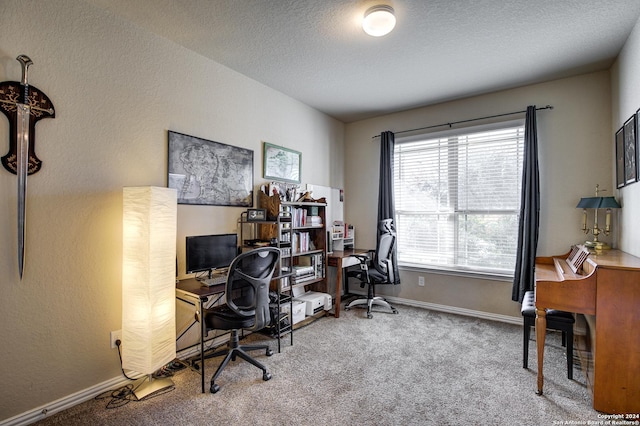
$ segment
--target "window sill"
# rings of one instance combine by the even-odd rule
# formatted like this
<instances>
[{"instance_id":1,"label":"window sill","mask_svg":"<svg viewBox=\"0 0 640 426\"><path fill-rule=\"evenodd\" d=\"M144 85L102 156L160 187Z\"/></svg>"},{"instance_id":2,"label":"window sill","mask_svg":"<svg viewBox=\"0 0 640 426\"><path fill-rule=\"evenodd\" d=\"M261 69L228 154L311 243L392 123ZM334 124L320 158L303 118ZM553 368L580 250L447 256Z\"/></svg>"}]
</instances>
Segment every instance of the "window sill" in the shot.
<instances>
[{"instance_id":1,"label":"window sill","mask_svg":"<svg viewBox=\"0 0 640 426\"><path fill-rule=\"evenodd\" d=\"M500 281L513 281L513 273L504 273L493 271L486 271L466 269L429 266L405 263L399 263L398 268L402 270L414 272L420 272L437 274L470 278Z\"/></svg>"}]
</instances>

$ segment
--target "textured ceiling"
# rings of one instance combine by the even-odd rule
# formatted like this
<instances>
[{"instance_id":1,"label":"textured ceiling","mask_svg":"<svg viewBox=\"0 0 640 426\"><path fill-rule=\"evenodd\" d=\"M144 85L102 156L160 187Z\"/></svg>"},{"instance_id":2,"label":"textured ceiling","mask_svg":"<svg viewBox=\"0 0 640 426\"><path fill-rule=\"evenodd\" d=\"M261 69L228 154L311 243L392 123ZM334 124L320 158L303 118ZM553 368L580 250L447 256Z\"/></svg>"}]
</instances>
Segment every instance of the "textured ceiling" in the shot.
<instances>
[{"instance_id":1,"label":"textured ceiling","mask_svg":"<svg viewBox=\"0 0 640 426\"><path fill-rule=\"evenodd\" d=\"M342 121L347 122L459 98L607 68L612 64L640 15L640 0L630 0L288 0L85 0L294 98ZM360 25L364 11L373 4L391 4L396 12L397 22L395 30L385 37L375 38L365 34Z\"/></svg>"}]
</instances>

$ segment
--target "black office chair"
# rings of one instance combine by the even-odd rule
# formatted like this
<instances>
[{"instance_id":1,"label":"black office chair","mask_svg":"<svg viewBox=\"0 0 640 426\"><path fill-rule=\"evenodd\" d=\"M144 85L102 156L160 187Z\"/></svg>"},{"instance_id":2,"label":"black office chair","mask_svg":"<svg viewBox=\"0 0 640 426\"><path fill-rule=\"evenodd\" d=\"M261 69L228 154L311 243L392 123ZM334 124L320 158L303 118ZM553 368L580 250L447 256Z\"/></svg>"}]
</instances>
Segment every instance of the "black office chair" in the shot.
<instances>
[{"instance_id":1,"label":"black office chair","mask_svg":"<svg viewBox=\"0 0 640 426\"><path fill-rule=\"evenodd\" d=\"M373 256L351 255L360 261L360 270L347 272L347 279L352 277L359 280L361 289L367 286L367 297L357 299L345 306L345 310L349 310L353 307L367 305L367 317L372 319L372 309L373 305L377 305L390 309L391 313L398 314L397 309L392 306L382 297L375 295L375 286L385 284L394 284L394 272L392 256L396 238L396 234L392 227L392 219L386 219L379 222L378 227L381 232L378 238L377 249L373 252Z\"/></svg>"},{"instance_id":2,"label":"black office chair","mask_svg":"<svg viewBox=\"0 0 640 426\"><path fill-rule=\"evenodd\" d=\"M215 394L221 389L215 382L230 360L235 361L237 355L262 370L264 382L271 379L271 375L267 370L265 366L250 356L247 351L263 349L268 357L274 353L267 345L239 345L239 330L257 331L268 325L271 320L269 305L269 285L280 256L280 249L273 247L263 247L241 254L234 259L230 266L227 278L225 294L226 304L221 306L205 310L204 319L207 330L231 330L230 338L226 348L212 354L206 358L222 355L226 355L224 359L212 377L210 391Z\"/></svg>"}]
</instances>

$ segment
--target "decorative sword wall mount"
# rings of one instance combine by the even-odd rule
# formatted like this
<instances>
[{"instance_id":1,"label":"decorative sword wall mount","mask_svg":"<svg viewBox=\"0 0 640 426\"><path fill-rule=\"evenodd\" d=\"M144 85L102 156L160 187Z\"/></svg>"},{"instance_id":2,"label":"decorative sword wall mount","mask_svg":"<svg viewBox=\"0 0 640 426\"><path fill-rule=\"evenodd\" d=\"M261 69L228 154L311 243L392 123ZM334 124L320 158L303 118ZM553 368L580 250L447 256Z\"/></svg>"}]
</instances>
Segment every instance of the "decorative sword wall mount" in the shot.
<instances>
[{"instance_id":1,"label":"decorative sword wall mount","mask_svg":"<svg viewBox=\"0 0 640 426\"><path fill-rule=\"evenodd\" d=\"M18 222L18 266L20 278L22 280L24 265L26 218L26 202L27 176L40 170L43 162L35 155L35 123L44 118L55 118L55 111L52 103L45 93L28 83L28 67L34 63L25 55L21 55L16 58L22 67L22 82L8 81L0 83L0 111L8 118L10 125L10 143L9 152L1 158L2 165L10 172L17 175L18 194L17 198Z\"/></svg>"}]
</instances>

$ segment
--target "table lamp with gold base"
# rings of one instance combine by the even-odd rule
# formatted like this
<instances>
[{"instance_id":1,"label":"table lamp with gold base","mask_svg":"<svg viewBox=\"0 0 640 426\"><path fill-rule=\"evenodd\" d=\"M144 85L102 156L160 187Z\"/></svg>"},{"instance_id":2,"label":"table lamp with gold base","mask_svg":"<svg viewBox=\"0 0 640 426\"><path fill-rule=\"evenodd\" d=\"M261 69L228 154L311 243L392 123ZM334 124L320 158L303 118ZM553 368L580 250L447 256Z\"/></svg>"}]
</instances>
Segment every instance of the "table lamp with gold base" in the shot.
<instances>
[{"instance_id":1,"label":"table lamp with gold base","mask_svg":"<svg viewBox=\"0 0 640 426\"><path fill-rule=\"evenodd\" d=\"M593 241L587 241L583 244L591 250L597 251L607 250L611 248L608 244L599 240L599 234L609 235L611 231L611 209L616 209L621 207L614 197L602 197L598 195L599 191L599 185L596 185L596 197L582 197L576 208L583 208L582 229L586 234L593 233ZM598 209L606 209L605 216L605 227L601 229L598 223ZM592 228L587 228L587 223L588 213L587 209L594 209L594 224Z\"/></svg>"}]
</instances>

